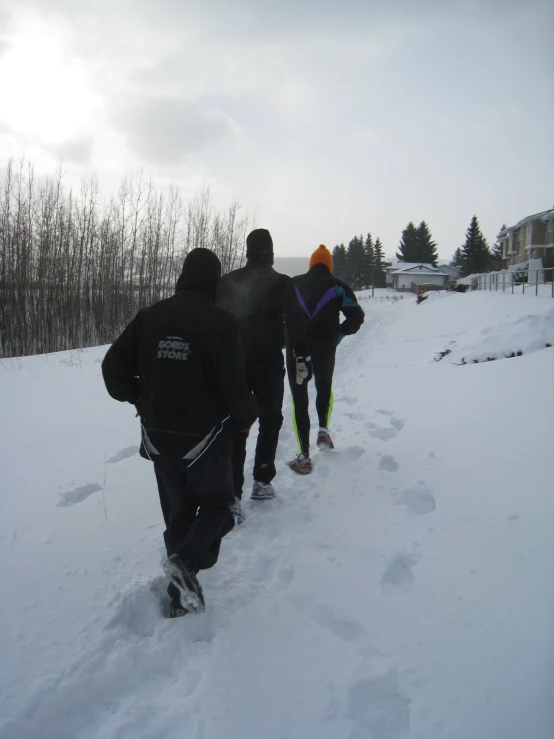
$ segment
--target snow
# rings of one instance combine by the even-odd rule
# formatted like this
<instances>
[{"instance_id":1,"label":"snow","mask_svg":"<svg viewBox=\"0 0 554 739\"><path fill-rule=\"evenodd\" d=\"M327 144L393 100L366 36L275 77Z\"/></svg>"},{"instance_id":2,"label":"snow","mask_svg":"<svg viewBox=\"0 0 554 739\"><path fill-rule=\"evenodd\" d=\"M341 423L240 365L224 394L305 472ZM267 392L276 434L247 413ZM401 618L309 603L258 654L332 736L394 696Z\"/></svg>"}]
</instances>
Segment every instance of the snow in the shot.
<instances>
[{"instance_id":1,"label":"snow","mask_svg":"<svg viewBox=\"0 0 554 739\"><path fill-rule=\"evenodd\" d=\"M247 521L225 538L219 565L200 575L207 602L206 614L171 621L162 618L162 524L152 467L137 455L138 429L132 408L111 401L104 390L99 365L106 348L2 361L0 368L0 497L1 598L0 739L260 739L498 739L549 739L553 736L554 652L554 557L552 475L554 349L539 346L552 332L554 301L499 293L435 293L419 306L411 296L400 300L384 290L359 295L368 317L359 334L342 342L338 352L332 432L337 452L316 453L313 476L297 478L284 464L295 453L288 396L278 457L277 498L262 504L246 503ZM516 350L516 340L528 342L523 357L462 367L433 357L454 341L456 353Z\"/></svg>"}]
</instances>

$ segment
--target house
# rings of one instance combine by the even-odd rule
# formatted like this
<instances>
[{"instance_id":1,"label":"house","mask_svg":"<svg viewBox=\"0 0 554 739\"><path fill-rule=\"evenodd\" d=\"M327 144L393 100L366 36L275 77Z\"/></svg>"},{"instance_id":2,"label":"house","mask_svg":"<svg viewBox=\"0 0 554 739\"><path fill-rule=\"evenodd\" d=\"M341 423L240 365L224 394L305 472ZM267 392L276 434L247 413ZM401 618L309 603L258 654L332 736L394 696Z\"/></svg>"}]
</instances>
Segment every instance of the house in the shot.
<instances>
[{"instance_id":1,"label":"house","mask_svg":"<svg viewBox=\"0 0 554 739\"><path fill-rule=\"evenodd\" d=\"M447 282L450 283L454 283L460 278L462 273L459 268L450 264L444 263L437 266L441 271L446 273L448 275Z\"/></svg>"},{"instance_id":2,"label":"house","mask_svg":"<svg viewBox=\"0 0 554 739\"><path fill-rule=\"evenodd\" d=\"M502 246L502 255L505 266L509 268L513 265L527 263L531 260L554 258L554 209L526 216L516 224L501 231L499 239Z\"/></svg>"},{"instance_id":3,"label":"house","mask_svg":"<svg viewBox=\"0 0 554 739\"><path fill-rule=\"evenodd\" d=\"M387 286L393 286L393 279L392 274L397 271L401 269L413 267L421 265L426 268L433 269L433 265L429 264L417 263L400 262L396 261L396 262L387 263L385 266L386 282Z\"/></svg>"},{"instance_id":4,"label":"house","mask_svg":"<svg viewBox=\"0 0 554 739\"><path fill-rule=\"evenodd\" d=\"M442 268L435 267L430 264L416 263L405 263L399 262L388 267L386 273L388 285L397 290L412 290L412 284L423 285L444 286L449 279L449 275Z\"/></svg>"}]
</instances>

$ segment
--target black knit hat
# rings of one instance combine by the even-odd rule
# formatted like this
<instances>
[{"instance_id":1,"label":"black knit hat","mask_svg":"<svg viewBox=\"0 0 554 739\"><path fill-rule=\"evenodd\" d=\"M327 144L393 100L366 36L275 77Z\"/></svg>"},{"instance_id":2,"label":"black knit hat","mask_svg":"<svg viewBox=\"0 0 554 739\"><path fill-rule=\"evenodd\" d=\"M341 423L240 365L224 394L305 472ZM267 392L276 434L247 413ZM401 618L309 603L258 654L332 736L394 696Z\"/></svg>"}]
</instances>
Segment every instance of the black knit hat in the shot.
<instances>
[{"instance_id":1,"label":"black knit hat","mask_svg":"<svg viewBox=\"0 0 554 739\"><path fill-rule=\"evenodd\" d=\"M205 248L196 248L189 252L184 261L182 272L177 282L176 291L187 290L191 290L206 293L215 301L218 285L221 275L221 264L219 259L213 251Z\"/></svg>"},{"instance_id":2,"label":"black knit hat","mask_svg":"<svg viewBox=\"0 0 554 739\"><path fill-rule=\"evenodd\" d=\"M249 262L256 262L262 264L273 264L273 242L270 232L266 229L260 228L253 231L249 234L246 241L247 245L246 255Z\"/></svg>"}]
</instances>

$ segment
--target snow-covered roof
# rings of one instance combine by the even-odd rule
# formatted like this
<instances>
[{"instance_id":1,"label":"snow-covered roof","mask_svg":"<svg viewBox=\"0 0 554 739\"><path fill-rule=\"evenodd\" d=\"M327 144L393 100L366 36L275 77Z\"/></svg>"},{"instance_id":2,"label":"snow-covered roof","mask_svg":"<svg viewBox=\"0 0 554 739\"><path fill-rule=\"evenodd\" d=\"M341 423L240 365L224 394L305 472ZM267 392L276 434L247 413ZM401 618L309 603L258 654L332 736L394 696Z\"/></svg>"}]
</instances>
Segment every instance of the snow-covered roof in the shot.
<instances>
[{"instance_id":1,"label":"snow-covered roof","mask_svg":"<svg viewBox=\"0 0 554 739\"><path fill-rule=\"evenodd\" d=\"M391 274L398 274L415 272L418 274L426 274L445 275L448 273L441 272L439 268L436 268L431 265L423 264L409 264L399 269L395 269Z\"/></svg>"},{"instance_id":2,"label":"snow-covered roof","mask_svg":"<svg viewBox=\"0 0 554 739\"><path fill-rule=\"evenodd\" d=\"M424 263L413 263L401 262L397 261L392 264L385 270L391 272L400 271L404 271L411 268L418 266L422 266L433 270L437 269L430 264Z\"/></svg>"},{"instance_id":3,"label":"snow-covered roof","mask_svg":"<svg viewBox=\"0 0 554 739\"><path fill-rule=\"evenodd\" d=\"M501 238L507 235L511 232L517 230L527 223L539 219L545 221L554 216L554 209L550 209L550 210L537 213L526 217L522 219L517 223L513 226L508 227L501 231L499 235Z\"/></svg>"}]
</instances>

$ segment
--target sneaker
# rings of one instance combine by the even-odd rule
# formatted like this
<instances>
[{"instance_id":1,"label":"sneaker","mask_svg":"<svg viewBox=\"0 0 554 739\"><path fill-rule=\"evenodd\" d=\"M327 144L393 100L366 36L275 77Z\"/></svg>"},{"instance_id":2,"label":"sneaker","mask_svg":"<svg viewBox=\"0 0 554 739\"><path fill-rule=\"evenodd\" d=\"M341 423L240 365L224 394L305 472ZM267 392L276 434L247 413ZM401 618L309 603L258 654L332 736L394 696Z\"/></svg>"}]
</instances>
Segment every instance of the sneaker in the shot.
<instances>
[{"instance_id":1,"label":"sneaker","mask_svg":"<svg viewBox=\"0 0 554 739\"><path fill-rule=\"evenodd\" d=\"M235 496L234 501L230 506L230 510L233 516L235 521L235 525L239 525L244 521L246 517L244 513L242 508L241 499Z\"/></svg>"},{"instance_id":2,"label":"sneaker","mask_svg":"<svg viewBox=\"0 0 554 739\"><path fill-rule=\"evenodd\" d=\"M169 618L178 618L184 616L190 612L185 608L182 605L179 597L171 599L169 609Z\"/></svg>"},{"instance_id":3,"label":"sneaker","mask_svg":"<svg viewBox=\"0 0 554 739\"><path fill-rule=\"evenodd\" d=\"M172 554L166 561L163 566L164 572L179 592L179 599L182 607L189 612L196 613L205 611L205 605L202 590L194 572L189 570L181 558L176 554Z\"/></svg>"},{"instance_id":4,"label":"sneaker","mask_svg":"<svg viewBox=\"0 0 554 739\"><path fill-rule=\"evenodd\" d=\"M321 449L334 449L334 445L329 432L327 429L320 428L318 432L317 439L317 447Z\"/></svg>"},{"instance_id":5,"label":"sneaker","mask_svg":"<svg viewBox=\"0 0 554 739\"><path fill-rule=\"evenodd\" d=\"M310 457L304 454L301 454L287 464L292 470L298 474L305 475L310 474L313 470L313 465Z\"/></svg>"},{"instance_id":6,"label":"sneaker","mask_svg":"<svg viewBox=\"0 0 554 739\"><path fill-rule=\"evenodd\" d=\"M251 497L252 500L267 500L275 498L275 492L273 486L269 483L265 483L258 481L254 481Z\"/></svg>"}]
</instances>

